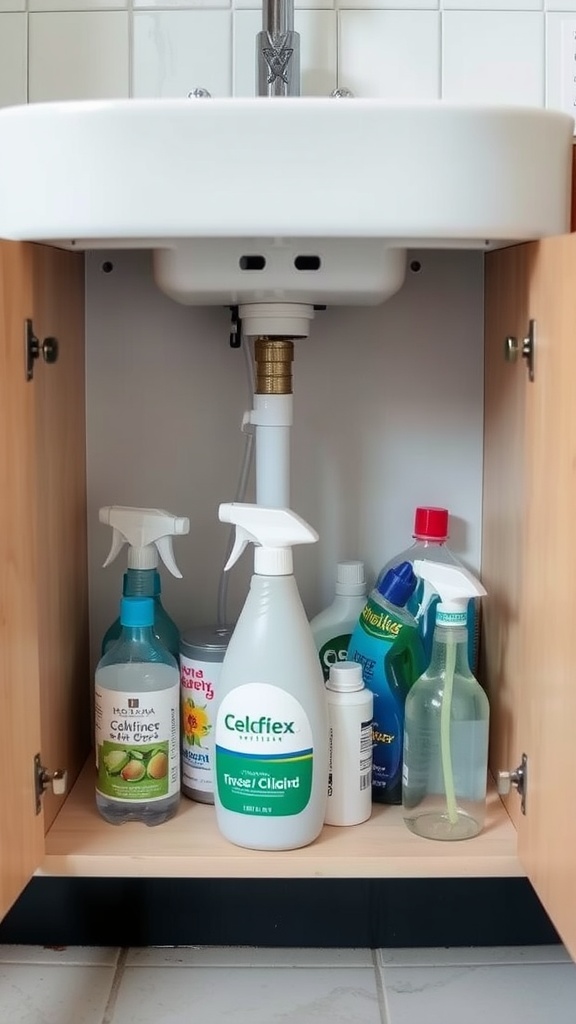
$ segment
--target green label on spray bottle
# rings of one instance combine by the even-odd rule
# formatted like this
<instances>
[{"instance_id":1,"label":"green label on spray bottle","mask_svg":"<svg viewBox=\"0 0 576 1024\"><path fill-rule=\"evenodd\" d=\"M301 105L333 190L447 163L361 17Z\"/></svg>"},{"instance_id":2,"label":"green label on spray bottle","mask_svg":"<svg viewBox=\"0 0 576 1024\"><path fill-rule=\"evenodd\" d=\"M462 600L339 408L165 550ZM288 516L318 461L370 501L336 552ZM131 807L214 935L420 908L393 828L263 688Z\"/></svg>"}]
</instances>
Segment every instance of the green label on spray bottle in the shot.
<instances>
[{"instance_id":1,"label":"green label on spray bottle","mask_svg":"<svg viewBox=\"0 0 576 1024\"><path fill-rule=\"evenodd\" d=\"M274 817L300 814L311 799L314 753L310 723L300 703L293 697L277 687L267 684L250 683L237 687L222 700L217 717L215 744L216 780L219 798L224 808L241 814Z\"/></svg>"}]
</instances>

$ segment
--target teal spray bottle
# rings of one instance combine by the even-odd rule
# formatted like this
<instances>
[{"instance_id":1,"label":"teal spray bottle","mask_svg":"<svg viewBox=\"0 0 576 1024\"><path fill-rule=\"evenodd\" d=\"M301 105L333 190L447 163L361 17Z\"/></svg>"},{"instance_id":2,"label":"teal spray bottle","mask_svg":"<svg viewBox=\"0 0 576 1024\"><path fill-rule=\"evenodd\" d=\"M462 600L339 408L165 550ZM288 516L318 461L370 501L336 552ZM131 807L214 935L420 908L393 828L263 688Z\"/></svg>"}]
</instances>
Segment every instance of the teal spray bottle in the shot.
<instances>
[{"instance_id":1,"label":"teal spray bottle","mask_svg":"<svg viewBox=\"0 0 576 1024\"><path fill-rule=\"evenodd\" d=\"M164 510L118 506L106 506L99 510L99 521L113 527L112 546L103 567L110 565L120 552L124 544L128 544L128 565L123 581L123 597L149 597L154 599L154 618L153 633L178 661L180 637L178 627L163 607L160 596L161 584L158 568L159 558L175 577L182 578L173 556L172 537L189 533L189 518L172 516ZM122 627L118 617L105 633L102 644L103 655L120 636Z\"/></svg>"},{"instance_id":2,"label":"teal spray bottle","mask_svg":"<svg viewBox=\"0 0 576 1024\"><path fill-rule=\"evenodd\" d=\"M470 670L468 652L467 610L469 600L486 595L484 587L468 570L438 563L415 560L414 571L439 595L430 664L411 689L406 699L402 798L404 822L413 833L426 838L441 840L459 840L473 837L481 831L485 821L489 719L489 706L486 694Z\"/></svg>"}]
</instances>

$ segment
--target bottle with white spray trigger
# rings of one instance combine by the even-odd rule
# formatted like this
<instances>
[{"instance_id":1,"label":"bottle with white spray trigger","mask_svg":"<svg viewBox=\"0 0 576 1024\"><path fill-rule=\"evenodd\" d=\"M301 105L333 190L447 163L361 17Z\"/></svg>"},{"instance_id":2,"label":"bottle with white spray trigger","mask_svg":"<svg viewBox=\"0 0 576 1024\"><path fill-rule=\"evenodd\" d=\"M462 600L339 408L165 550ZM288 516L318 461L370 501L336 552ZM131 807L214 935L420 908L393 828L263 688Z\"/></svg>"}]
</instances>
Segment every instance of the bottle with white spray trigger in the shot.
<instances>
[{"instance_id":1,"label":"bottle with white spray trigger","mask_svg":"<svg viewBox=\"0 0 576 1024\"><path fill-rule=\"evenodd\" d=\"M247 598L231 638L222 665L215 737L215 803L218 826L224 837L236 845L259 850L286 850L304 846L314 841L322 830L326 810L328 779L328 707L323 675L308 619L293 574L292 545L315 542L319 535L302 519L289 509L233 503L220 505L219 519L236 525L236 540L226 568L232 567L250 541L255 544L254 573Z\"/></svg>"},{"instance_id":2,"label":"bottle with white spray trigger","mask_svg":"<svg viewBox=\"0 0 576 1024\"><path fill-rule=\"evenodd\" d=\"M441 840L459 840L473 837L481 831L485 821L489 724L489 704L486 694L470 670L468 652L467 612L469 599L483 597L487 593L481 583L465 568L416 559L413 570L439 595L430 664L408 693L405 706L402 803L405 823L411 831L425 838Z\"/></svg>"},{"instance_id":3,"label":"bottle with white spray trigger","mask_svg":"<svg viewBox=\"0 0 576 1024\"><path fill-rule=\"evenodd\" d=\"M128 545L127 570L123 577L123 597L151 597L154 602L154 616L153 633L177 660L179 656L179 629L165 610L160 598L161 584L158 568L159 558L174 577L181 578L181 574L175 562L172 545L172 537L189 533L189 518L177 517L162 509L155 509L118 506L106 506L99 509L99 521L113 527L112 545L103 567L110 565L120 552L124 544ZM118 617L105 633L102 643L102 654L106 653L112 644L117 641L121 633L121 623Z\"/></svg>"}]
</instances>

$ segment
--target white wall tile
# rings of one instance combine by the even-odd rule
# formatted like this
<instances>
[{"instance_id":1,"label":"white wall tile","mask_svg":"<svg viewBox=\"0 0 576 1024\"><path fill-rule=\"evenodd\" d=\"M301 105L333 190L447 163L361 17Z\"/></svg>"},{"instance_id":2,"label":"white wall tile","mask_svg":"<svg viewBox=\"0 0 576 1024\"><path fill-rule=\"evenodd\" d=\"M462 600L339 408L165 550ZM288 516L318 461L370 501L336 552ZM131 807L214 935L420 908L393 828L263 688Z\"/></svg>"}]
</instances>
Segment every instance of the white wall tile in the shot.
<instances>
[{"instance_id":1,"label":"white wall tile","mask_svg":"<svg viewBox=\"0 0 576 1024\"><path fill-rule=\"evenodd\" d=\"M300 10L295 12L295 30L300 34L301 90L303 96L328 96L337 85L337 12L324 10ZM234 14L233 72L234 96L253 96L255 92L256 67L255 52L256 35L261 29L261 12L242 10Z\"/></svg>"},{"instance_id":2,"label":"white wall tile","mask_svg":"<svg viewBox=\"0 0 576 1024\"><path fill-rule=\"evenodd\" d=\"M486 12L450 11L443 14L443 61L442 94L444 99L462 101L543 106L544 98L544 15L528 12Z\"/></svg>"},{"instance_id":3,"label":"white wall tile","mask_svg":"<svg viewBox=\"0 0 576 1024\"><path fill-rule=\"evenodd\" d=\"M0 107L5 106L26 103L27 97L27 15L22 13L0 13Z\"/></svg>"},{"instance_id":4,"label":"white wall tile","mask_svg":"<svg viewBox=\"0 0 576 1024\"><path fill-rule=\"evenodd\" d=\"M105 11L112 8L117 9L126 9L128 6L128 0L28 0L28 11L35 11L51 12L98 11Z\"/></svg>"},{"instance_id":5,"label":"white wall tile","mask_svg":"<svg viewBox=\"0 0 576 1024\"><path fill-rule=\"evenodd\" d=\"M565 79L573 79L576 74L576 62L570 62L564 31L566 26L572 31L576 30L576 13L551 13L546 15L546 93L545 104L547 108L561 110L576 117L576 107L573 102L576 95L576 86L572 81L572 86L564 89Z\"/></svg>"},{"instance_id":6,"label":"white wall tile","mask_svg":"<svg viewBox=\"0 0 576 1024\"><path fill-rule=\"evenodd\" d=\"M129 95L128 59L129 38L127 13L118 12L34 13L29 15L29 101L123 98Z\"/></svg>"},{"instance_id":7,"label":"white wall tile","mask_svg":"<svg viewBox=\"0 0 576 1024\"><path fill-rule=\"evenodd\" d=\"M0 13L7 12L18 12L26 10L26 0L0 0Z\"/></svg>"},{"instance_id":8,"label":"white wall tile","mask_svg":"<svg viewBox=\"0 0 576 1024\"><path fill-rule=\"evenodd\" d=\"M433 99L439 97L440 79L440 15L431 11L347 11L339 11L339 86L350 88L357 97L379 96L397 99Z\"/></svg>"},{"instance_id":9,"label":"white wall tile","mask_svg":"<svg viewBox=\"0 0 576 1024\"><path fill-rule=\"evenodd\" d=\"M576 0L545 0L545 9L551 11L560 11L576 13Z\"/></svg>"},{"instance_id":10,"label":"white wall tile","mask_svg":"<svg viewBox=\"0 0 576 1024\"><path fill-rule=\"evenodd\" d=\"M480 10L489 10L495 13L517 10L531 11L535 10L542 11L544 4L544 0L441 0L443 9Z\"/></svg>"},{"instance_id":11,"label":"white wall tile","mask_svg":"<svg viewBox=\"0 0 576 1024\"><path fill-rule=\"evenodd\" d=\"M133 73L133 96L138 97L184 97L196 87L206 88L213 97L231 95L232 31L232 16L230 11L214 10L207 11L191 10L134 14Z\"/></svg>"},{"instance_id":12,"label":"white wall tile","mask_svg":"<svg viewBox=\"0 0 576 1024\"><path fill-rule=\"evenodd\" d=\"M230 9L231 5L231 0L132 0L133 9L208 9L221 8Z\"/></svg>"},{"instance_id":13,"label":"white wall tile","mask_svg":"<svg viewBox=\"0 0 576 1024\"><path fill-rule=\"evenodd\" d=\"M409 11L413 10L428 9L438 10L441 0L334 0L335 6L340 9L363 10L369 10L373 9L377 10L388 9Z\"/></svg>"}]
</instances>

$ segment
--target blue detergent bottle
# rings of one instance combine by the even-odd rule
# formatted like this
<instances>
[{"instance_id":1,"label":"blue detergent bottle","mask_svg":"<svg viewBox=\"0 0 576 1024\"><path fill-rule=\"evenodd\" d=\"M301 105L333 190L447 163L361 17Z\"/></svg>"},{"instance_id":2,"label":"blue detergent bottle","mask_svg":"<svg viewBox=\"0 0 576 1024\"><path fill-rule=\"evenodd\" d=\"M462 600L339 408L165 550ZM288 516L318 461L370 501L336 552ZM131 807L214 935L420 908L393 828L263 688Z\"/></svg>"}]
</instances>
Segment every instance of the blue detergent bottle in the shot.
<instances>
[{"instance_id":1,"label":"blue detergent bottle","mask_svg":"<svg viewBox=\"0 0 576 1024\"><path fill-rule=\"evenodd\" d=\"M425 668L425 654L415 617L405 608L417 585L418 581L410 563L406 561L387 572L371 593L352 634L348 651L348 659L361 664L364 683L374 693L372 795L373 801L391 804L400 804L402 800L402 767L405 700L410 688Z\"/></svg>"}]
</instances>

